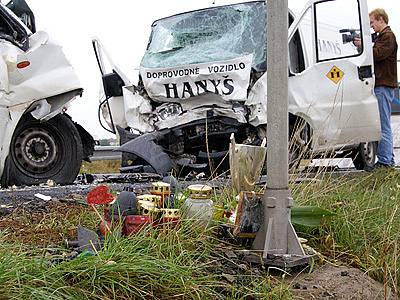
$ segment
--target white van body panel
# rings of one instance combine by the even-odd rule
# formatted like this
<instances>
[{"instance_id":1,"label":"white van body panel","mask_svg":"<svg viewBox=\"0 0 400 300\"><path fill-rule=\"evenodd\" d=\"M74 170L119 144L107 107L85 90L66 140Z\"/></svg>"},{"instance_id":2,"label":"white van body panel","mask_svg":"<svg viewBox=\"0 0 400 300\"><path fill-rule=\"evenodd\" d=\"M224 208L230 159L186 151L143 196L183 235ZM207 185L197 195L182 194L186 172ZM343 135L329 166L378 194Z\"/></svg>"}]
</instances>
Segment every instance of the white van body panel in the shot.
<instances>
[{"instance_id":1,"label":"white van body panel","mask_svg":"<svg viewBox=\"0 0 400 300\"><path fill-rule=\"evenodd\" d=\"M334 148L340 148L345 146L362 142L375 141L380 139L380 121L377 100L373 93L374 82L373 77L360 80L358 76L358 68L365 65L373 67L372 44L369 27L368 19L364 18L361 24L363 33L364 49L360 56L335 59L323 62L317 62L315 49L319 48L321 52L337 48L342 55L346 55L351 51L350 47L355 47L350 43L344 46L337 38L340 28L322 24L324 39L319 40L313 39L315 35L314 20L303 20L307 11L311 11L314 17L314 4L322 1L310 1L301 13L299 18L295 20L289 30L289 41L292 39L301 21L311 28L312 36L305 38L306 34L301 34L303 44L312 44L312 51L304 53L306 69L302 72L289 77L289 97L288 101L289 112L302 118L313 128L313 141L312 150L317 151L323 151ZM251 109L250 123L255 126L266 123L267 111L266 101L267 97L267 72L256 83L250 92L248 101L246 103ZM338 83L333 82L326 76L334 67L339 68L344 74L343 79ZM360 1L360 13L367 17L368 13L365 1Z\"/></svg>"},{"instance_id":2,"label":"white van body panel","mask_svg":"<svg viewBox=\"0 0 400 300\"><path fill-rule=\"evenodd\" d=\"M9 153L9 149L13 133L22 115L34 102L71 91L81 89L81 85L77 76L73 68L65 56L60 46L49 38L48 34L44 32L38 32L30 36L30 48L25 52L10 42L0 39L0 137L1 144L0 155L0 174L3 172L5 160ZM17 64L24 61L29 61L30 65L25 68L17 68ZM64 107L68 103L63 103Z\"/></svg>"}]
</instances>

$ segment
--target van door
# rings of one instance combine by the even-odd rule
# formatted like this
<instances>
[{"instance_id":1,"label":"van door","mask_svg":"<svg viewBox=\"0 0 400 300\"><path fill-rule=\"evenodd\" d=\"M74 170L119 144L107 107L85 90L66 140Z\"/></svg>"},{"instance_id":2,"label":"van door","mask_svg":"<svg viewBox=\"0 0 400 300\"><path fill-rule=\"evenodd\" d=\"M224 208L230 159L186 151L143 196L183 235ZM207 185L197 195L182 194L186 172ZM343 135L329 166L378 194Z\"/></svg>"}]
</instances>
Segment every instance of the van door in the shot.
<instances>
[{"instance_id":1,"label":"van door","mask_svg":"<svg viewBox=\"0 0 400 300\"><path fill-rule=\"evenodd\" d=\"M115 64L100 41L96 38L91 41L102 78L103 88L105 96L100 102L99 109L108 126L104 126L100 119L100 124L107 132L116 133L116 125L125 128L128 126L125 115L124 99L123 94L123 87L132 85L131 84L128 78Z\"/></svg>"},{"instance_id":2,"label":"van door","mask_svg":"<svg viewBox=\"0 0 400 300\"><path fill-rule=\"evenodd\" d=\"M366 0L333 0L319 1L315 0L310 2L298 18L289 29L289 44L293 39L300 38L304 53L304 68L296 68L290 60L289 97L289 112L300 116L308 122L313 131L313 150L323 150L333 147L337 148L346 145L379 140L380 136L380 128L378 107L376 98L373 93L374 82L372 44ZM359 49L351 42L355 36L361 36L363 46Z\"/></svg>"}]
</instances>

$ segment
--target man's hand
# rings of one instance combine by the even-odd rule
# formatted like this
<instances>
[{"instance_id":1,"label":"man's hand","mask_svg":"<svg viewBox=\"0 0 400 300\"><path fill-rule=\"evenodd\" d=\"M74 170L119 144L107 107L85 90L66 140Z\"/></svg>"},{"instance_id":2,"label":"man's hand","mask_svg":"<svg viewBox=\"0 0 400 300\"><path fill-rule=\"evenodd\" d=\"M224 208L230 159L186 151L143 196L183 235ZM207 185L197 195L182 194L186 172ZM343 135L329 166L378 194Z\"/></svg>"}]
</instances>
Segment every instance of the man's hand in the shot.
<instances>
[{"instance_id":1,"label":"man's hand","mask_svg":"<svg viewBox=\"0 0 400 300\"><path fill-rule=\"evenodd\" d=\"M361 38L357 37L356 36L353 40L353 44L358 48L356 49L361 49Z\"/></svg>"}]
</instances>

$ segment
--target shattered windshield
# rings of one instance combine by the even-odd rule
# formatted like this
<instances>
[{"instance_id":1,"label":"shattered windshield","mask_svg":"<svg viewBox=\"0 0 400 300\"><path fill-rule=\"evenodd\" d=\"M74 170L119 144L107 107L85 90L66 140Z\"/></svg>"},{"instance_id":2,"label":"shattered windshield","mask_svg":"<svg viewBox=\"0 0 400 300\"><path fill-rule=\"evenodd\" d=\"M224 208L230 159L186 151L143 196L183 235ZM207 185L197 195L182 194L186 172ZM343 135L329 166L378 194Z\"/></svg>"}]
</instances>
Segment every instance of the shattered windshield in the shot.
<instances>
[{"instance_id":1,"label":"shattered windshield","mask_svg":"<svg viewBox=\"0 0 400 300\"><path fill-rule=\"evenodd\" d=\"M189 64L229 60L249 54L253 54L253 60L252 67L259 71L265 69L266 53L265 37L266 11L264 1L259 1L225 6L209 8L177 15L156 21L152 24L152 31L148 47L141 63L142 68L163 68Z\"/></svg>"}]
</instances>

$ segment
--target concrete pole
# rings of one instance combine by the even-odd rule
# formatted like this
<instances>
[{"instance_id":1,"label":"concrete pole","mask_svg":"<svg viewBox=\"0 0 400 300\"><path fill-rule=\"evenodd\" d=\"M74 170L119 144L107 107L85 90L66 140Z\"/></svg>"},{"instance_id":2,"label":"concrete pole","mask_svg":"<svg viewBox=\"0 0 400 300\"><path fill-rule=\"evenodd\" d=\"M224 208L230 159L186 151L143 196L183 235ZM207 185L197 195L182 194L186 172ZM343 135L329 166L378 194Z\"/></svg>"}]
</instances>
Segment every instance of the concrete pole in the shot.
<instances>
[{"instance_id":1,"label":"concrete pole","mask_svg":"<svg viewBox=\"0 0 400 300\"><path fill-rule=\"evenodd\" d=\"M288 189L288 83L288 0L268 0L267 5L267 86L267 141L268 145L267 150L267 186L271 189Z\"/></svg>"},{"instance_id":2,"label":"concrete pole","mask_svg":"<svg viewBox=\"0 0 400 300\"><path fill-rule=\"evenodd\" d=\"M304 254L290 221L290 213L293 202L288 185L288 0L267 0L267 7L267 121L267 187L264 197L264 222L253 244L253 249L264 250L264 259L269 254Z\"/></svg>"}]
</instances>

